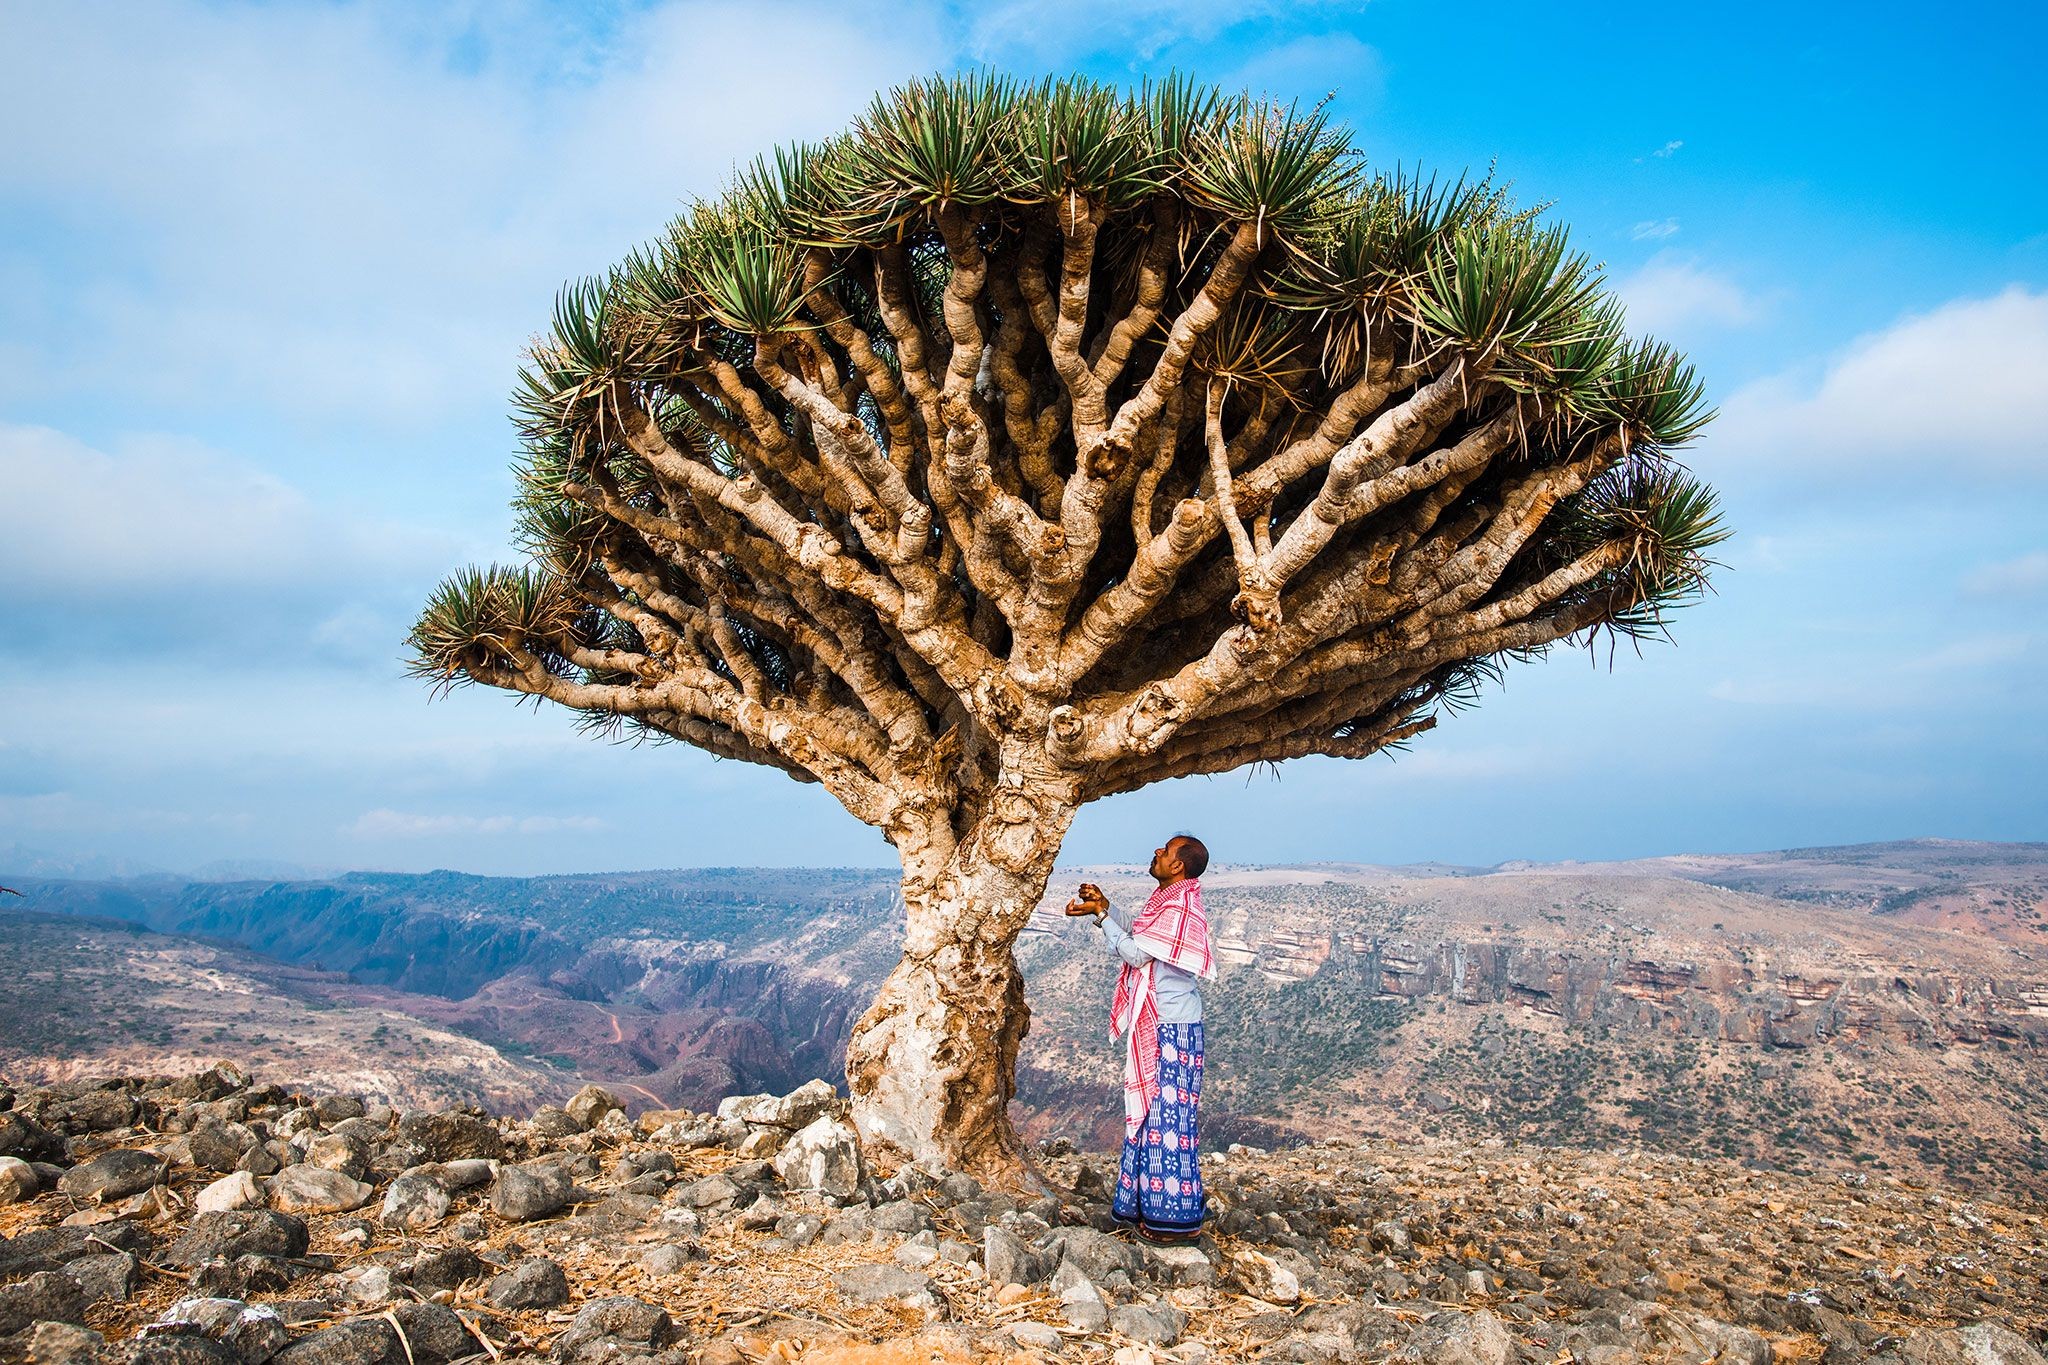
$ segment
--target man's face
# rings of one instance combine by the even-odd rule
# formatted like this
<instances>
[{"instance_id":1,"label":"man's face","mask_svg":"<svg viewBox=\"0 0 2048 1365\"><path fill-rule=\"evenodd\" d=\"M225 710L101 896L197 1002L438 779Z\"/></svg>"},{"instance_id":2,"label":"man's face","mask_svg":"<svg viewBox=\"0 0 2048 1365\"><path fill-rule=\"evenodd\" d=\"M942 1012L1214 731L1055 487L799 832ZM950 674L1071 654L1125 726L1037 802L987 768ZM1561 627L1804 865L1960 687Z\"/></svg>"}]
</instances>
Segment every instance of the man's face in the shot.
<instances>
[{"instance_id":1,"label":"man's face","mask_svg":"<svg viewBox=\"0 0 2048 1365\"><path fill-rule=\"evenodd\" d=\"M1166 844L1155 850L1150 866L1149 873L1156 878L1164 877L1178 871L1179 860L1175 840L1169 840Z\"/></svg>"}]
</instances>

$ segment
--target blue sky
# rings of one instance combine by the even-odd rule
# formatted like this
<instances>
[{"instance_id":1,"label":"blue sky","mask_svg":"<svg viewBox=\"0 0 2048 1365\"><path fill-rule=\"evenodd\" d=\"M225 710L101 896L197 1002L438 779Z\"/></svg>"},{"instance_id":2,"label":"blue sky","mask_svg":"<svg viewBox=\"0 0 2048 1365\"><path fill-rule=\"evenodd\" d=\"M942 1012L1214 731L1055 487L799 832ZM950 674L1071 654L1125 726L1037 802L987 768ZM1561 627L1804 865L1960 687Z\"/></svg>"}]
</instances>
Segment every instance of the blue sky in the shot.
<instances>
[{"instance_id":1,"label":"blue sky","mask_svg":"<svg viewBox=\"0 0 2048 1365\"><path fill-rule=\"evenodd\" d=\"M1723 493L1735 528L1716 596L1676 619L1676 644L1594 662L1581 651L1513 671L1504 687L1402 756L1168 784L1084 811L1066 847L1073 861L1144 857L1162 829L1196 828L1226 861L1616 857L1910 837L2048 839L2041 673L2048 660L2048 119L2031 81L2048 25L2034 6L1684 6L1124 3L650 4L639 6L156 3L0 4L0 539L0 861L113 857L180 869L223 858L516 873L686 864L891 862L891 850L812 787L679 749L620 749L576 737L566 716L475 691L435 703L399 673L400 640L426 590L458 563L508 557L511 372L561 280L603 268L758 149L842 127L878 87L921 72L979 63L1127 80L1173 68L1291 98L1329 95L1372 159L1451 173L1494 165L1524 200L1548 201L1629 302L1632 323L1690 351L1724 414L1690 459Z\"/></svg>"}]
</instances>

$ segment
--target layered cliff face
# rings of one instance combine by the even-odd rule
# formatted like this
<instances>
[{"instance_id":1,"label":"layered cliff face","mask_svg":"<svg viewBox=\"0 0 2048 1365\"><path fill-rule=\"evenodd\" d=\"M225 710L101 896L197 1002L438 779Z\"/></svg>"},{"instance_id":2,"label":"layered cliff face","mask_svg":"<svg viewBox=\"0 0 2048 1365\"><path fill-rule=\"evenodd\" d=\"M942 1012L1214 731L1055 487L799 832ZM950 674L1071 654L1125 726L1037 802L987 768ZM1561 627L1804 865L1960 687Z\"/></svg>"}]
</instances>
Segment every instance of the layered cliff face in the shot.
<instances>
[{"instance_id":1,"label":"layered cliff face","mask_svg":"<svg viewBox=\"0 0 2048 1365\"><path fill-rule=\"evenodd\" d=\"M2048 847L1927 843L1840 850L1832 883L1828 851L1508 869L1218 866L1204 879L1221 972L1209 988L1207 1137L1267 1144L1320 1135L1486 1137L1586 1146L1625 1142L1795 1166L1888 1166L2036 1196L2048 1189L2048 1138L2033 1117L2048 1071L2048 973L2029 927L2048 898ZM273 956L280 1018L292 1008L394 1022L384 1035L307 1027L289 1036L337 1040L332 1058L294 1054L295 1067L359 1068L366 1046L409 1097L469 1097L400 1021L488 1045L536 1096L558 1083L609 1082L633 1105L709 1107L724 1093L787 1089L814 1075L839 1081L848 1031L894 960L901 924L888 871L716 871L526 879L365 874L313 884L26 883L38 908L112 914L173 932L226 936ZM1028 1134L1116 1141L1118 1059L1105 1030L1113 967L1091 932L1057 914L1074 880L1096 880L1128 904L1149 887L1135 868L1062 871L1018 950L1035 1016L1022 1057L1018 1121ZM100 1046L86 1029L12 1055L47 1076L84 1074ZM153 998L169 993L203 1014L211 987L163 954L140 955ZM148 1040L126 1035L100 1062L143 1065ZM233 1055L235 1029L181 1032ZM0 989L34 964L0 962Z\"/></svg>"},{"instance_id":2,"label":"layered cliff face","mask_svg":"<svg viewBox=\"0 0 2048 1365\"><path fill-rule=\"evenodd\" d=\"M1885 891L1867 853L1846 860L1842 895L1823 894L1816 850L1796 859L1798 898L1787 899L1632 865L1479 871L1359 868L1217 869L1204 879L1221 968L1209 995L1209 1105L1226 1131L1252 1118L1281 1122L1302 1136L1463 1136L1586 1145L1632 1142L1793 1166L1888 1166L1942 1173L1985 1188L2048 1192L2048 1146L2031 1098L2048 1078L2048 970L2027 941L1922 923L1884 910L1906 893ZM1085 957L1085 941L1047 916L1022 950L1039 1016L1027 1053L1026 1097L1044 1112L1033 1131L1111 1128L1088 1120L1090 1103L1112 1107L1115 1058L1097 1032L1107 963ZM2021 920L2048 896L2048 851L1982 845L1975 891L1954 845L1931 845L1948 902L2005 899ZM1085 869L1117 898L1142 896L1145 884L1122 869ZM1768 887L1771 870L1717 860L1700 871ZM1902 883L1917 880L1916 846L1893 846Z\"/></svg>"}]
</instances>

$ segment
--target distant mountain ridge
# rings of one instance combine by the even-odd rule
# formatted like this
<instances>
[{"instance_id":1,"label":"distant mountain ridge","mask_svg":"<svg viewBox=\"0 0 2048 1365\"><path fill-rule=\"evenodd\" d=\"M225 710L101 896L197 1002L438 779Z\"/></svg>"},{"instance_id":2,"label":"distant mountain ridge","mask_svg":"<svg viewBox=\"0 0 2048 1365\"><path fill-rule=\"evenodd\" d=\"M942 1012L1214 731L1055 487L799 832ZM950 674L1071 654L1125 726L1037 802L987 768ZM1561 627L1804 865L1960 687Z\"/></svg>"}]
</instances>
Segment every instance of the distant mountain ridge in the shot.
<instances>
[{"instance_id":1,"label":"distant mountain ridge","mask_svg":"<svg viewBox=\"0 0 2048 1365\"><path fill-rule=\"evenodd\" d=\"M1289 1133L1502 1137L1572 1146L1629 1142L1785 1164L1891 1164L2038 1195L2048 1191L2048 1141L2032 1105L2048 1073L2048 845L1903 841L1839 848L1473 869L1444 865L1215 866L1204 879L1223 972L1208 992L1213 1068L1204 1119L1212 1139L1285 1140ZM492 1094L501 1107L554 1097L560 1086L598 1079L649 1105L708 1107L726 1092L788 1089L815 1074L839 1081L847 1031L896 957L900 920L895 873L880 869L700 869L520 878L359 872L315 881L18 880L26 910L143 924L175 943L231 944L252 963L275 962L284 996L474 1038L514 1064ZM1114 1063L1104 1023L1109 965L1086 933L1055 913L1070 880L1097 879L1118 899L1144 894L1138 868L1063 868L1019 950L1035 1015L1023 1057L1019 1118L1029 1134L1115 1133ZM0 1049L0 1076L93 1061Z\"/></svg>"}]
</instances>

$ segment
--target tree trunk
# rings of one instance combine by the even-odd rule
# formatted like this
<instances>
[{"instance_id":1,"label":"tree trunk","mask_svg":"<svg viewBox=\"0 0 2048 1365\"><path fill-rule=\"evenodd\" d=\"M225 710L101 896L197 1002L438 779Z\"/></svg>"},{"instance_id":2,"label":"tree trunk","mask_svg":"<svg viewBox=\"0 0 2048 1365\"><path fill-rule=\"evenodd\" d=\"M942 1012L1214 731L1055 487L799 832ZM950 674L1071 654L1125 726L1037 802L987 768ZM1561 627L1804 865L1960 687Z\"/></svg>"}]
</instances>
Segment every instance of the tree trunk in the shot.
<instances>
[{"instance_id":1,"label":"tree trunk","mask_svg":"<svg viewBox=\"0 0 2048 1365\"><path fill-rule=\"evenodd\" d=\"M1031 1183L1027 1164L1008 1112L1029 1011L1012 946L1041 898L1073 809L1032 802L1017 790L942 865L927 873L922 865L927 850L898 841L905 867L906 932L903 955L848 1041L847 1072L856 1127L870 1152L967 1172L996 1187L1021 1191Z\"/></svg>"}]
</instances>

